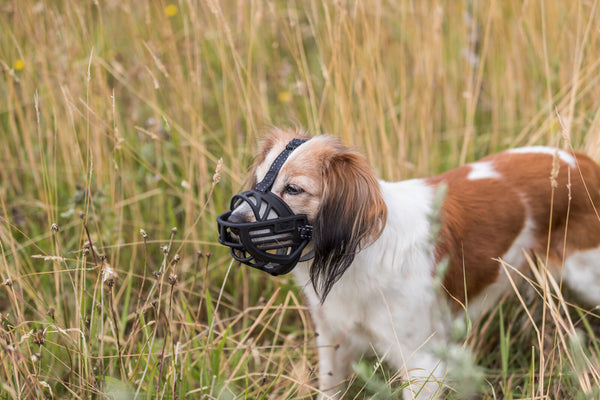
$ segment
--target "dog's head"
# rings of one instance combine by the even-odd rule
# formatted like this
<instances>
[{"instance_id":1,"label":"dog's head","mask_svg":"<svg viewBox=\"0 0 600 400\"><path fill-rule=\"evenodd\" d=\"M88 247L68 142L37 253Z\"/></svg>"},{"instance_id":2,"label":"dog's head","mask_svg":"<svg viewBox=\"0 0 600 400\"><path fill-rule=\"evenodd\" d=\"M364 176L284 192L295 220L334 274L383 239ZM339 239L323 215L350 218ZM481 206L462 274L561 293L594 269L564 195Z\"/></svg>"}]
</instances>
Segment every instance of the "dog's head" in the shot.
<instances>
[{"instance_id":1,"label":"dog's head","mask_svg":"<svg viewBox=\"0 0 600 400\"><path fill-rule=\"evenodd\" d=\"M367 162L360 154L346 147L330 136L317 136L303 143L290 154L279 170L270 191L280 199L297 215L305 215L312 228L312 245L314 252L314 259L310 268L310 280L323 301L334 284L349 267L358 251L371 243L379 236L385 225L387 210L380 192L380 187ZM249 180L253 187L263 180L277 158L293 138L309 139L296 131L276 130L261 142L260 149L252 168ZM229 220L251 222L256 220L255 213L246 205L240 205L232 210Z\"/></svg>"}]
</instances>

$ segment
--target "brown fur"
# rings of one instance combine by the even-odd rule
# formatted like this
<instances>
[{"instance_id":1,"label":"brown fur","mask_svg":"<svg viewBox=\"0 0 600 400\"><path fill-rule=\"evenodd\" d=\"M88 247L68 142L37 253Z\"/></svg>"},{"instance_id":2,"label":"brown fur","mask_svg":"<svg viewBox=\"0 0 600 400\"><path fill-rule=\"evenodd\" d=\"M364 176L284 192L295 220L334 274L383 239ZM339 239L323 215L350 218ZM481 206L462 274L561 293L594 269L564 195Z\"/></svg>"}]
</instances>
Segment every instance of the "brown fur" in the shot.
<instances>
[{"instance_id":1,"label":"brown fur","mask_svg":"<svg viewBox=\"0 0 600 400\"><path fill-rule=\"evenodd\" d=\"M572 251L597 247L600 243L600 223L595 207L600 205L600 168L585 155L576 153L578 169L574 169L561 160L554 191L550 178L553 167L553 155L540 153L510 153L506 152L490 156L480 161L491 161L493 167L502 177L495 178L470 180L466 178L471 169L468 165L452 170L428 180L430 184L437 185L444 181L447 185L447 193L441 212L443 223L435 253L438 261L445 257L449 257L449 268L444 279L444 285L450 296L463 304L467 293L469 297L475 296L497 280L500 266L493 259L505 254L525 225L526 218L532 218L535 228L535 248L529 249L544 257L549 244L549 255L561 264L562 258Z\"/></svg>"}]
</instances>

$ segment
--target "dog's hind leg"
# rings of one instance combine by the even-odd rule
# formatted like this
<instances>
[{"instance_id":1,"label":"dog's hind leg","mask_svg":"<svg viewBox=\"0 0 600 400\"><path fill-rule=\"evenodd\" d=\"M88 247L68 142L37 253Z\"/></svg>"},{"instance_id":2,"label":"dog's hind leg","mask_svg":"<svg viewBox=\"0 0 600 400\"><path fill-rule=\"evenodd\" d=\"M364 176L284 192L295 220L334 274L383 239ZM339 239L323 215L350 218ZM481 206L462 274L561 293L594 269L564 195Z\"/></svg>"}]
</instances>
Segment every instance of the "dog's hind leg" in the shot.
<instances>
[{"instance_id":1,"label":"dog's hind leg","mask_svg":"<svg viewBox=\"0 0 600 400\"><path fill-rule=\"evenodd\" d=\"M565 260L563 276L563 280L567 285L571 289L585 302L592 306L600 306L600 247L593 249L577 251L573 253Z\"/></svg>"}]
</instances>

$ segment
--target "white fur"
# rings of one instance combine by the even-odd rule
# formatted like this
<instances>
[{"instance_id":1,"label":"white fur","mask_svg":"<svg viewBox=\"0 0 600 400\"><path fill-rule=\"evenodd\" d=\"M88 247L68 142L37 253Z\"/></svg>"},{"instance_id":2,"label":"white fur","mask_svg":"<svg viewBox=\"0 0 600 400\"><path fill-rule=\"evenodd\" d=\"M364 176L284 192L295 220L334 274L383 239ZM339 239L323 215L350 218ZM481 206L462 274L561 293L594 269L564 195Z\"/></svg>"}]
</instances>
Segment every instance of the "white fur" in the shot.
<instances>
[{"instance_id":1,"label":"white fur","mask_svg":"<svg viewBox=\"0 0 600 400\"><path fill-rule=\"evenodd\" d=\"M564 269L563 278L569 287L576 291L582 299L592 305L600 306L600 269L598 265L600 261L600 248L590 250L578 251L568 257L565 262Z\"/></svg>"},{"instance_id":2,"label":"white fur","mask_svg":"<svg viewBox=\"0 0 600 400\"><path fill-rule=\"evenodd\" d=\"M576 166L576 161L574 157L566 151L558 149L552 147L542 146L526 146L524 147L516 148L508 150L507 152L512 153L518 154L535 153L539 153L553 155L557 153L559 158L573 168L577 167Z\"/></svg>"},{"instance_id":3,"label":"white fur","mask_svg":"<svg viewBox=\"0 0 600 400\"><path fill-rule=\"evenodd\" d=\"M498 279L486 288L483 294L472 299L471 298L466 306L470 319L475 321L480 315L496 305L498 300L505 294L510 287L510 282L509 278L506 274L507 271L510 275L510 279L514 279L517 274L511 267L518 267L524 264L526 260L522 250L531 248L535 240L535 224L531 219L527 219L523 228L511 246L501 259L507 267L507 269L501 268Z\"/></svg>"},{"instance_id":4,"label":"white fur","mask_svg":"<svg viewBox=\"0 0 600 400\"><path fill-rule=\"evenodd\" d=\"M469 164L471 170L466 178L472 180L483 179L498 179L502 177L493 167L492 163L488 161L479 161L481 162L476 162Z\"/></svg>"}]
</instances>

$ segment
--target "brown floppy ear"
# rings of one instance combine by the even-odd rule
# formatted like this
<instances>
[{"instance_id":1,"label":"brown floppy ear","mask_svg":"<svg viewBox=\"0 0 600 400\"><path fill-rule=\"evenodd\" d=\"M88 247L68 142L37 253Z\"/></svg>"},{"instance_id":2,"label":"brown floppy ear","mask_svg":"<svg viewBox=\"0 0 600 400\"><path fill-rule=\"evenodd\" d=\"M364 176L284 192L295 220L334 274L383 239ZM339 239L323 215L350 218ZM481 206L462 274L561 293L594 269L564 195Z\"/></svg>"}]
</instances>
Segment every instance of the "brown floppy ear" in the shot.
<instances>
[{"instance_id":1,"label":"brown floppy ear","mask_svg":"<svg viewBox=\"0 0 600 400\"><path fill-rule=\"evenodd\" d=\"M320 208L313 224L313 237L315 256L310 269L311 282L323 302L334 284L343 274L351 264L357 252L362 248L372 243L382 233L387 217L387 208L380 191L380 186L366 160L358 153L343 149L326 160L323 175L324 190Z\"/></svg>"}]
</instances>

